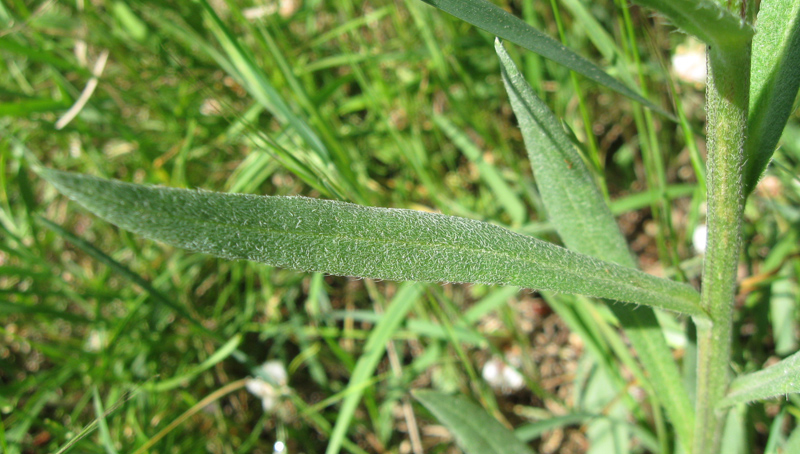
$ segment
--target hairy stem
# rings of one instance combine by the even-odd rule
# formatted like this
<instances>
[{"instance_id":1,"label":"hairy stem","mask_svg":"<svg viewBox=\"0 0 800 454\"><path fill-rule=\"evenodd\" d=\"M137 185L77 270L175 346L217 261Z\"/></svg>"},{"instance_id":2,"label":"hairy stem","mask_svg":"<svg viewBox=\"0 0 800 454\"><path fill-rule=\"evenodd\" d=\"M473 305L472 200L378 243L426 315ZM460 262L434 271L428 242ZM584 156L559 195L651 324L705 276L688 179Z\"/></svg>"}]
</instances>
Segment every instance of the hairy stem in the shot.
<instances>
[{"instance_id":1,"label":"hairy stem","mask_svg":"<svg viewBox=\"0 0 800 454\"><path fill-rule=\"evenodd\" d=\"M738 262L741 244L741 225L744 200L742 185L742 173L744 161L744 143L746 138L749 91L750 44L743 48L708 48L709 73L707 87L708 133L708 244L706 252L701 304L710 316L711 323L698 323L698 354L696 424L693 453L698 454L716 453L725 414L716 413L714 408L726 391L730 379L729 368L731 348L732 315Z\"/></svg>"}]
</instances>

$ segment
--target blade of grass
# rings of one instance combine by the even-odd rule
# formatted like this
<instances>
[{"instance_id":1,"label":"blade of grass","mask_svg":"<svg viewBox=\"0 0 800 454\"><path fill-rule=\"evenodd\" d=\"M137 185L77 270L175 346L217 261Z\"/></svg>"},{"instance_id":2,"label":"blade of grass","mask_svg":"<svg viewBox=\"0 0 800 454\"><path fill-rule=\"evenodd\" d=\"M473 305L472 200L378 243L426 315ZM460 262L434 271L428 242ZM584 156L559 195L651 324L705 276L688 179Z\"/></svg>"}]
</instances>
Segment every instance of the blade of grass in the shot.
<instances>
[{"instance_id":1,"label":"blade of grass","mask_svg":"<svg viewBox=\"0 0 800 454\"><path fill-rule=\"evenodd\" d=\"M60 100L47 98L39 98L37 99L28 99L16 102L8 102L0 104L0 116L6 116L23 117L33 114L31 113L61 111L70 107L71 103L69 99L64 99Z\"/></svg>"},{"instance_id":2,"label":"blade of grass","mask_svg":"<svg viewBox=\"0 0 800 454\"><path fill-rule=\"evenodd\" d=\"M660 191L654 189L632 194L618 199L612 200L609 204L610 211L614 215L618 215L643 208L648 206L661 196ZM665 195L670 200L691 195L697 190L697 185L693 184L678 184L666 187Z\"/></svg>"},{"instance_id":3,"label":"blade of grass","mask_svg":"<svg viewBox=\"0 0 800 454\"><path fill-rule=\"evenodd\" d=\"M209 4L204 0L200 0L201 5L208 20L210 29L223 49L230 65L228 68L233 70L230 74L266 109L276 116L281 123L288 125L314 154L314 160L319 161L315 167L319 174L325 175L327 180L336 188L344 184L350 191L335 190L336 195L349 195L358 199L358 192L348 182L355 181L355 177L348 174L350 167L345 165L337 166L329 149L316 133L304 119L295 114L270 81L262 69L258 67L250 53L243 47ZM339 177L338 170L347 169L345 174L348 178Z\"/></svg>"},{"instance_id":4,"label":"blade of grass","mask_svg":"<svg viewBox=\"0 0 800 454\"><path fill-rule=\"evenodd\" d=\"M117 454L117 450L114 448L107 422L105 414L107 414L103 407L103 404L98 391L97 386L93 386L92 389L93 401L100 434L100 439L103 447L104 447L107 454Z\"/></svg>"},{"instance_id":5,"label":"blade of grass","mask_svg":"<svg viewBox=\"0 0 800 454\"><path fill-rule=\"evenodd\" d=\"M187 309L168 298L145 279L103 252L90 243L74 235L60 226L44 218L36 219L46 227L82 250L97 261L104 264L123 277L146 291L154 300L175 311L196 327L200 331L212 337L221 344L225 341L220 335L210 330L192 315ZM235 356L239 361L247 363L250 359L242 352L236 349Z\"/></svg>"},{"instance_id":6,"label":"blade of grass","mask_svg":"<svg viewBox=\"0 0 800 454\"><path fill-rule=\"evenodd\" d=\"M600 68L548 36L532 27L525 22L486 0L421 0L475 26L506 40L521 46L570 69L657 112L672 119L673 116L625 85L610 76Z\"/></svg>"},{"instance_id":7,"label":"blade of grass","mask_svg":"<svg viewBox=\"0 0 800 454\"><path fill-rule=\"evenodd\" d=\"M623 53L610 35L590 11L587 6L580 0L562 0L561 2L569 11L579 25L585 29L587 36L606 60L610 63L615 61Z\"/></svg>"},{"instance_id":8,"label":"blade of grass","mask_svg":"<svg viewBox=\"0 0 800 454\"><path fill-rule=\"evenodd\" d=\"M764 452L769 454L778 453L778 446L785 444L786 438L783 432L784 422L787 412L785 406L783 409L773 421L770 427L769 436L765 447Z\"/></svg>"},{"instance_id":9,"label":"blade of grass","mask_svg":"<svg viewBox=\"0 0 800 454\"><path fill-rule=\"evenodd\" d=\"M79 432L72 437L68 442L58 449L54 454L63 454L67 452L81 440L87 436L97 428L101 423L101 418L104 419L113 414L123 405L138 394L140 389L138 387L135 389L127 392L110 407L98 415L98 416L93 422L86 426Z\"/></svg>"},{"instance_id":10,"label":"blade of grass","mask_svg":"<svg viewBox=\"0 0 800 454\"><path fill-rule=\"evenodd\" d=\"M502 177L496 167L483 159L482 153L467 135L445 117L440 115L434 115L434 121L472 163L477 166L481 177L492 190L496 198L510 216L514 224L521 224L525 221L527 214L524 204Z\"/></svg>"},{"instance_id":11,"label":"blade of grass","mask_svg":"<svg viewBox=\"0 0 800 454\"><path fill-rule=\"evenodd\" d=\"M362 188L356 183L361 180L354 172L354 163L348 153L341 145L325 119L324 115L312 101L303 86L294 73L294 69L297 65L290 64L264 24L259 24L260 34L253 34L262 37L265 45L269 51L282 75L292 90L293 97L302 107L310 117L310 124L315 126L314 133L320 135L320 141L330 150L331 158L330 164L336 168L337 174L342 176L337 181L340 185L347 187L355 198L354 201L363 202Z\"/></svg>"},{"instance_id":12,"label":"blade of grass","mask_svg":"<svg viewBox=\"0 0 800 454\"><path fill-rule=\"evenodd\" d=\"M452 396L432 391L415 390L411 394L451 431L459 445L469 454L532 454L531 450L516 437L511 431L489 415L484 409L460 396Z\"/></svg>"},{"instance_id":13,"label":"blade of grass","mask_svg":"<svg viewBox=\"0 0 800 454\"><path fill-rule=\"evenodd\" d=\"M536 96L498 40L495 48L501 61L504 82L521 129L540 191L550 219L564 242L570 249L632 268L636 265L628 250L627 245L608 207L593 181L591 175L558 121L544 103ZM681 381L679 372L664 338L654 312L649 307L636 310L610 303L609 307L622 324L642 363L649 373L652 384L663 396L659 398L677 429L680 439L687 447L691 445L694 413Z\"/></svg>"},{"instance_id":14,"label":"blade of grass","mask_svg":"<svg viewBox=\"0 0 800 454\"><path fill-rule=\"evenodd\" d=\"M677 243L672 226L671 206L665 195L667 179L664 158L657 133L658 127L654 120L652 113L638 106L633 106L633 114L637 132L641 138L638 142L644 163L645 177L649 189L658 189L660 197L651 204L652 217L657 220L656 243L659 257L661 262L675 269L679 269L677 265L679 261L676 247ZM620 23L623 28L622 41L625 49L626 63L633 65L636 69L640 89L644 96L648 96L648 84L644 66L638 49L641 35L637 35L634 24L628 3L624 0L617 0L618 9L621 13Z\"/></svg>"},{"instance_id":15,"label":"blade of grass","mask_svg":"<svg viewBox=\"0 0 800 454\"><path fill-rule=\"evenodd\" d=\"M771 285L769 305L770 304L769 312L772 328L776 354L784 356L797 351L798 341L796 336L797 328L797 320L795 316L797 309L796 294L797 296L796 284L793 279L794 264L788 263L777 273L776 279Z\"/></svg>"},{"instance_id":16,"label":"blade of grass","mask_svg":"<svg viewBox=\"0 0 800 454\"><path fill-rule=\"evenodd\" d=\"M148 451L162 439L192 416L226 395L245 387L248 379L241 379L227 384L211 393L183 413L171 422L136 450L133 454L140 454Z\"/></svg>"},{"instance_id":17,"label":"blade of grass","mask_svg":"<svg viewBox=\"0 0 800 454\"><path fill-rule=\"evenodd\" d=\"M594 176L597 181L597 186L602 193L605 199L608 199L608 193L603 166L605 165L600 155L592 125L596 122L591 118L587 105L585 92L581 89L579 79L577 75L573 70L569 74L574 93L570 98L576 98L578 103L578 110L580 114L584 131L584 139L581 143L582 147L583 155L594 169ZM561 43L569 48L569 43L561 15L559 4L556 0L550 0L551 7ZM580 142L576 139L575 143Z\"/></svg>"},{"instance_id":18,"label":"blade of grass","mask_svg":"<svg viewBox=\"0 0 800 454\"><path fill-rule=\"evenodd\" d=\"M757 18L758 30L753 39L748 134L745 146L745 195L754 189L774 152L789 117L800 86L800 2L793 0L763 0Z\"/></svg>"},{"instance_id":19,"label":"blade of grass","mask_svg":"<svg viewBox=\"0 0 800 454\"><path fill-rule=\"evenodd\" d=\"M271 94L278 96L276 92L272 91L265 94L259 85L252 89L263 95L259 97L252 93L257 103L243 115L239 115L232 121L233 125L225 135L226 140L239 136L244 130L246 139L250 141L254 147L279 161L282 166L296 175L306 183L323 194L339 198L346 198L343 192L331 182L329 177L320 178L321 175L328 175L327 171L319 165L320 161L314 154L309 155L304 148L299 148L293 139L298 138L290 134L282 135L280 139L274 140L261 131L255 130L252 126L261 110L270 107L263 102ZM149 20L159 25L159 30L169 35L186 46L191 48L194 53L198 48L228 74L235 78L241 79L238 70L228 58L204 40L202 36L193 32L190 26L180 26L179 18L169 17L149 13L144 10Z\"/></svg>"},{"instance_id":20,"label":"blade of grass","mask_svg":"<svg viewBox=\"0 0 800 454\"><path fill-rule=\"evenodd\" d=\"M795 427L791 434L788 438L786 442L783 447L784 448L784 452L789 453L800 452L800 427Z\"/></svg>"},{"instance_id":21,"label":"blade of grass","mask_svg":"<svg viewBox=\"0 0 800 454\"><path fill-rule=\"evenodd\" d=\"M731 409L724 420L724 428L722 432L720 446L717 452L728 454L747 454L751 446L747 439L747 435L746 410L742 407Z\"/></svg>"},{"instance_id":22,"label":"blade of grass","mask_svg":"<svg viewBox=\"0 0 800 454\"><path fill-rule=\"evenodd\" d=\"M524 442L528 442L536 439L542 436L545 432L562 427L579 424L584 424L588 421L601 416L583 413L574 413L561 416L555 416L551 418L523 425L514 430L515 437Z\"/></svg>"},{"instance_id":23,"label":"blade of grass","mask_svg":"<svg viewBox=\"0 0 800 454\"><path fill-rule=\"evenodd\" d=\"M170 390L182 385L187 381L204 371L212 367L225 359L234 353L237 349L242 340L242 336L238 334L231 338L228 342L221 346L210 356L200 364L185 372L179 375L147 386L147 391L158 392L162 392Z\"/></svg>"},{"instance_id":24,"label":"blade of grass","mask_svg":"<svg viewBox=\"0 0 800 454\"><path fill-rule=\"evenodd\" d=\"M424 290L424 285L409 283L402 286L392 301L384 315L372 331L364 347L364 352L359 359L351 375L347 390L345 390L346 396L339 411L326 452L326 454L335 454L339 452L353 416L364 392L364 383L371 379L381 359L384 355L387 343L411 310Z\"/></svg>"},{"instance_id":25,"label":"blade of grass","mask_svg":"<svg viewBox=\"0 0 800 454\"><path fill-rule=\"evenodd\" d=\"M105 180L89 176L39 168L40 175L93 212L130 231L173 245L230 259L245 259L298 270L383 279L435 282L461 282L506 284L602 297L655 306L700 317L704 316L697 303L698 295L691 287L577 253L484 222L419 211L365 207L341 202L297 197L273 197L201 192L170 188L158 188Z\"/></svg>"}]
</instances>

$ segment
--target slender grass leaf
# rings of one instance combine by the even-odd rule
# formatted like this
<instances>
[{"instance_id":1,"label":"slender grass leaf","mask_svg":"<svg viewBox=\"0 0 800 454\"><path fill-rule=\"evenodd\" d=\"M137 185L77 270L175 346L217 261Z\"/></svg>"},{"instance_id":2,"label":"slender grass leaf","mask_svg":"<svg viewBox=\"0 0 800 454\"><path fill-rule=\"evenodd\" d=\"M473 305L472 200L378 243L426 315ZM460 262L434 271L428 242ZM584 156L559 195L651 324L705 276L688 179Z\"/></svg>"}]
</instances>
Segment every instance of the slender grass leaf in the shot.
<instances>
[{"instance_id":1,"label":"slender grass leaf","mask_svg":"<svg viewBox=\"0 0 800 454\"><path fill-rule=\"evenodd\" d=\"M549 431L571 425L583 424L599 416L587 413L576 413L562 416L555 416L551 418L523 425L514 430L515 436L522 441L526 442L534 440L540 437L545 433Z\"/></svg>"},{"instance_id":2,"label":"slender grass leaf","mask_svg":"<svg viewBox=\"0 0 800 454\"><path fill-rule=\"evenodd\" d=\"M500 38L512 42L570 69L653 110L674 120L674 117L632 89L612 77L597 66L555 40L529 25L521 19L516 17L497 6L485 0L421 0L475 26L495 35Z\"/></svg>"},{"instance_id":3,"label":"slender grass leaf","mask_svg":"<svg viewBox=\"0 0 800 454\"><path fill-rule=\"evenodd\" d=\"M245 259L293 269L381 279L435 282L462 282L516 285L522 287L584 294L655 306L695 316L706 317L698 305L699 295L691 287L577 253L485 222L419 211L367 207L341 202L300 197L276 197L218 193L146 186L106 180L84 175L41 168L40 174L62 192L98 215L132 232L172 245L229 259Z\"/></svg>"},{"instance_id":4,"label":"slender grass leaf","mask_svg":"<svg viewBox=\"0 0 800 454\"><path fill-rule=\"evenodd\" d=\"M758 31L753 39L751 63L750 101L748 125L748 135L745 145L746 163L744 179L746 195L754 189L769 162L775 150L791 112L794 101L800 87L800 3L796 0L763 0L757 19Z\"/></svg>"},{"instance_id":5,"label":"slender grass leaf","mask_svg":"<svg viewBox=\"0 0 800 454\"><path fill-rule=\"evenodd\" d=\"M791 434L787 440L783 447L785 453L791 453L800 452L800 427L795 427Z\"/></svg>"},{"instance_id":6,"label":"slender grass leaf","mask_svg":"<svg viewBox=\"0 0 800 454\"><path fill-rule=\"evenodd\" d=\"M52 51L42 49L35 45L22 44L18 41L17 36L12 35L0 38L0 49L1 49L21 55L30 60L45 63L57 68L77 72L80 76L89 77L94 76L89 69L85 68L77 63L69 60L65 60L58 56Z\"/></svg>"},{"instance_id":7,"label":"slender grass leaf","mask_svg":"<svg viewBox=\"0 0 800 454\"><path fill-rule=\"evenodd\" d=\"M144 278L94 246L90 243L76 236L60 226L45 218L37 218L37 221L77 247L99 262L104 264L127 280L142 288L158 303L175 311L187 320L200 332L215 339L219 343L225 342L221 335L211 330L195 317L183 306L168 298ZM234 351L234 357L241 362L248 363L249 359L246 354L239 350Z\"/></svg>"},{"instance_id":8,"label":"slender grass leaf","mask_svg":"<svg viewBox=\"0 0 800 454\"><path fill-rule=\"evenodd\" d=\"M480 176L493 192L497 200L505 209L515 224L520 224L526 220L527 212L524 205L518 196L508 185L495 166L484 160L481 152L465 133L445 117L440 115L435 115L433 120L473 164L478 168Z\"/></svg>"},{"instance_id":9,"label":"slender grass leaf","mask_svg":"<svg viewBox=\"0 0 800 454\"><path fill-rule=\"evenodd\" d=\"M777 280L771 284L769 313L771 322L776 354L784 356L797 351L798 343L796 335L797 329L797 320L795 316L797 307L796 297L797 293L796 284L792 278L795 264L787 263L778 273Z\"/></svg>"},{"instance_id":10,"label":"slender grass leaf","mask_svg":"<svg viewBox=\"0 0 800 454\"><path fill-rule=\"evenodd\" d=\"M238 43L232 42L232 38L225 34L226 29L213 28L216 23L212 19L212 30L216 33L220 42L228 51L231 59L206 42L202 36L192 31L191 27L175 24L177 19L144 12L149 21L159 25L159 31L168 35L188 47L199 49L201 55L205 54L227 73L238 80L244 79L235 65L231 60L235 60L255 74L251 78L261 78L262 85L246 85L257 104L238 117L226 135L231 138L240 135L243 131L247 139L251 141L256 148L263 151L280 162L282 166L296 175L307 184L323 194L346 198L340 188L335 187L324 166L318 165L325 162L317 154L298 146L295 142L298 136L291 134L284 135L277 141L251 127L262 110L270 107L269 101L273 95L277 107L268 111L281 120L281 112L291 113L290 109L271 86L266 78L258 68L248 66L247 54L239 54L237 50ZM319 177L326 174L325 178Z\"/></svg>"},{"instance_id":11,"label":"slender grass leaf","mask_svg":"<svg viewBox=\"0 0 800 454\"><path fill-rule=\"evenodd\" d=\"M330 441L326 450L326 454L335 454L339 452L347 430L365 389L365 383L372 379L373 374L385 352L387 344L406 317L407 313L412 309L425 287L414 282L403 286L393 299L386 312L372 331L364 348L364 352L357 362L348 384L348 388L343 393L347 395L344 400L331 435Z\"/></svg>"},{"instance_id":12,"label":"slender grass leaf","mask_svg":"<svg viewBox=\"0 0 800 454\"><path fill-rule=\"evenodd\" d=\"M242 336L238 334L231 338L228 342L221 346L210 356L200 364L178 375L165 380L150 384L147 387L148 391L155 392L161 392L168 391L183 385L187 382L195 377L199 374L221 362L236 352L242 340Z\"/></svg>"},{"instance_id":13,"label":"slender grass leaf","mask_svg":"<svg viewBox=\"0 0 800 454\"><path fill-rule=\"evenodd\" d=\"M597 49L608 62L614 62L618 57L623 55L623 51L619 47L611 36L600 23L596 17L589 11L588 5L581 0L563 0L561 3L566 7L575 19L577 25L584 29L588 39L590 39Z\"/></svg>"},{"instance_id":14,"label":"slender grass leaf","mask_svg":"<svg viewBox=\"0 0 800 454\"><path fill-rule=\"evenodd\" d=\"M741 47L753 36L753 28L738 17L712 0L633 0L633 2L656 10L665 16L676 26L711 46L718 46L740 52Z\"/></svg>"},{"instance_id":15,"label":"slender grass leaf","mask_svg":"<svg viewBox=\"0 0 800 454\"><path fill-rule=\"evenodd\" d=\"M499 308L507 303L509 299L513 297L518 293L519 289L512 287L507 287L495 290L490 293L477 302L463 314L462 319L466 324L473 324L478 322L482 317L490 312Z\"/></svg>"},{"instance_id":16,"label":"slender grass leaf","mask_svg":"<svg viewBox=\"0 0 800 454\"><path fill-rule=\"evenodd\" d=\"M565 244L572 250L632 268L637 266L629 252L624 238L602 196L596 186L588 169L557 119L542 100L537 97L499 41L496 41L496 50L501 62L503 80L516 116L520 126L540 193L551 221ZM660 399L675 425L681 440L687 447L691 445L694 421L694 412L680 378L680 374L662 333L655 314L649 307L634 311L621 305L609 304L610 308L623 326L654 386L663 395Z\"/></svg>"},{"instance_id":17,"label":"slender grass leaf","mask_svg":"<svg viewBox=\"0 0 800 454\"><path fill-rule=\"evenodd\" d=\"M778 447L784 445L786 441L786 437L783 433L783 429L785 426L785 420L787 411L785 406L772 422L770 426L769 436L763 452L771 454L778 453Z\"/></svg>"},{"instance_id":18,"label":"slender grass leaf","mask_svg":"<svg viewBox=\"0 0 800 454\"><path fill-rule=\"evenodd\" d=\"M111 437L105 414L106 412L103 407L102 400L98 391L97 386L92 386L93 401L100 434L100 440L107 454L117 454L118 451L114 448L114 444Z\"/></svg>"},{"instance_id":19,"label":"slender grass leaf","mask_svg":"<svg viewBox=\"0 0 800 454\"><path fill-rule=\"evenodd\" d=\"M303 146L295 143L284 147L304 157L305 164L313 167L317 176L324 175L323 182L331 186L324 192L330 192L342 198L353 197L359 198L358 189L348 183L355 180L350 165L337 166L329 149L317 133L304 118L295 114L289 104L284 100L270 81L263 68L259 67L250 53L240 43L206 0L201 0L200 3L204 10L209 27L225 53L227 62L223 67L252 95L254 99L299 137L312 153L308 153ZM345 175L352 178L342 178L338 171L343 171ZM343 189L343 184L351 189L349 193ZM273 150L279 154L287 154ZM294 153L288 153L289 157Z\"/></svg>"},{"instance_id":20,"label":"slender grass leaf","mask_svg":"<svg viewBox=\"0 0 800 454\"><path fill-rule=\"evenodd\" d=\"M742 403L768 399L792 393L800 393L800 351L765 369L736 378L731 384L727 395L718 404L719 409Z\"/></svg>"},{"instance_id":21,"label":"slender grass leaf","mask_svg":"<svg viewBox=\"0 0 800 454\"><path fill-rule=\"evenodd\" d=\"M633 194L611 201L609 205L612 215L618 215L644 208L649 206L661 197L660 190L654 189ZM679 184L666 187L666 198L670 200L691 195L697 190L697 185L693 184Z\"/></svg>"},{"instance_id":22,"label":"slender grass leaf","mask_svg":"<svg viewBox=\"0 0 800 454\"><path fill-rule=\"evenodd\" d=\"M205 1L199 2L206 13L212 31L225 52L234 71L231 75L236 77L254 98L282 122L289 124L320 157L324 162L329 160L329 152L322 142L306 123L295 115L267 78L262 69L256 65L249 53L245 50L209 4Z\"/></svg>"},{"instance_id":23,"label":"slender grass leaf","mask_svg":"<svg viewBox=\"0 0 800 454\"><path fill-rule=\"evenodd\" d=\"M64 110L69 108L71 104L69 100L43 99L28 99L23 101L13 102L9 102L0 104L0 116L11 116L18 117L30 115L34 113L59 111Z\"/></svg>"},{"instance_id":24,"label":"slender grass leaf","mask_svg":"<svg viewBox=\"0 0 800 454\"><path fill-rule=\"evenodd\" d=\"M735 408L726 414L718 452L728 454L747 454L752 447L748 442L746 434L748 433L745 412L745 408Z\"/></svg>"},{"instance_id":25,"label":"slender grass leaf","mask_svg":"<svg viewBox=\"0 0 800 454\"><path fill-rule=\"evenodd\" d=\"M508 429L490 415L482 408L461 396L454 396L432 391L415 390L411 394L424 406L442 423L450 430L459 445L467 454L532 454L533 452Z\"/></svg>"},{"instance_id":26,"label":"slender grass leaf","mask_svg":"<svg viewBox=\"0 0 800 454\"><path fill-rule=\"evenodd\" d=\"M405 340L410 337L416 339L422 337L444 340L450 340L449 332L440 324L431 321L416 319L409 319L405 325L405 329L397 331L395 339L400 340ZM452 332L458 342L483 348L487 348L489 343L487 339L464 325L458 324L453 327ZM349 320L360 322L376 323L382 319L384 315L369 311L333 311L328 315L334 320ZM502 287L501 290L505 290L510 289L517 293L518 290L513 287ZM502 301L502 305L506 303L507 299ZM467 321L465 316L462 320Z\"/></svg>"}]
</instances>

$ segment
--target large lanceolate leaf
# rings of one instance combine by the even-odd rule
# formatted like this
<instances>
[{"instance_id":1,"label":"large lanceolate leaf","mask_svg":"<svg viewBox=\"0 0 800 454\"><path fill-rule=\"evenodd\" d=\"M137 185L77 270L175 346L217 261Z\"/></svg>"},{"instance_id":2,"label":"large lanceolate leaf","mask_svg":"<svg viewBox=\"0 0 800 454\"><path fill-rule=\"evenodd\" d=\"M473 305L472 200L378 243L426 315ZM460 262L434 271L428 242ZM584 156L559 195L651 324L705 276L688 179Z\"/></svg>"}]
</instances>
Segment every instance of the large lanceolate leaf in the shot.
<instances>
[{"instance_id":1,"label":"large lanceolate leaf","mask_svg":"<svg viewBox=\"0 0 800 454\"><path fill-rule=\"evenodd\" d=\"M739 377L732 381L727 395L719 402L718 407L723 408L743 403L783 396L790 393L800 393L800 351L791 356L765 369Z\"/></svg>"},{"instance_id":2,"label":"large lanceolate leaf","mask_svg":"<svg viewBox=\"0 0 800 454\"><path fill-rule=\"evenodd\" d=\"M502 39L512 42L566 67L604 86L671 118L672 116L656 105L645 98L635 91L612 77L597 66L555 40L529 25L521 19L516 17L497 6L485 0L421 0L477 27L487 31Z\"/></svg>"},{"instance_id":3,"label":"large lanceolate leaf","mask_svg":"<svg viewBox=\"0 0 800 454\"><path fill-rule=\"evenodd\" d=\"M744 178L746 195L753 190L776 148L789 116L800 85L800 0L763 0L758 14L757 23L758 30L753 40L751 64L752 72L751 76L748 133L745 149L747 159Z\"/></svg>"},{"instance_id":4,"label":"large lanceolate leaf","mask_svg":"<svg viewBox=\"0 0 800 454\"><path fill-rule=\"evenodd\" d=\"M559 121L542 100L537 97L504 48L500 40L496 40L495 47L501 63L502 77L520 127L541 196L547 210L548 216L564 242L570 249L629 267L636 266L620 233L608 207L594 182L590 173Z\"/></svg>"},{"instance_id":5,"label":"large lanceolate leaf","mask_svg":"<svg viewBox=\"0 0 800 454\"><path fill-rule=\"evenodd\" d=\"M632 268L637 267L613 216L596 186L588 169L567 136L558 120L542 100L538 98L498 40L495 48L500 59L503 79L512 106L520 126L541 196L553 225L566 245L575 251ZM681 440L686 447L691 446L694 418L694 411L681 381L680 374L652 309L641 308L634 311L627 307L611 304L611 308L623 326L654 386L661 394L660 399L675 426Z\"/></svg>"},{"instance_id":6,"label":"large lanceolate leaf","mask_svg":"<svg viewBox=\"0 0 800 454\"><path fill-rule=\"evenodd\" d=\"M379 279L500 284L581 294L655 306L700 317L706 316L698 305L699 295L691 287L590 257L483 222L438 214L408 210L365 207L348 203L300 197L274 197L217 193L136 185L41 168L40 174L61 191L98 215L125 229L168 244L225 258L250 260L286 268Z\"/></svg>"},{"instance_id":7,"label":"large lanceolate leaf","mask_svg":"<svg viewBox=\"0 0 800 454\"><path fill-rule=\"evenodd\" d=\"M482 408L461 396L452 396L432 391L421 391L417 390L412 393L414 397L432 413L441 422L450 430L460 447L468 454L532 454L531 450L516 437L514 433L501 424Z\"/></svg>"}]
</instances>

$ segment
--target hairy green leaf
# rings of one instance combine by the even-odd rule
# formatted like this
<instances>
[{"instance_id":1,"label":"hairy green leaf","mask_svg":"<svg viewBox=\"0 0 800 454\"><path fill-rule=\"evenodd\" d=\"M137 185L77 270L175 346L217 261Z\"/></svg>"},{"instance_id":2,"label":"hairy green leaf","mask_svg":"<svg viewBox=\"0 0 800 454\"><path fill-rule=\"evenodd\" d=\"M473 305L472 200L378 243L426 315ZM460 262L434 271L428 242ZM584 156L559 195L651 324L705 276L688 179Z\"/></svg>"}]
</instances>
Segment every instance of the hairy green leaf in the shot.
<instances>
[{"instance_id":1,"label":"hairy green leaf","mask_svg":"<svg viewBox=\"0 0 800 454\"><path fill-rule=\"evenodd\" d=\"M655 9L664 15L676 26L711 46L719 46L737 51L739 47L748 41L753 35L753 28L738 17L715 2L710 0L632 0L636 3Z\"/></svg>"},{"instance_id":2,"label":"hairy green leaf","mask_svg":"<svg viewBox=\"0 0 800 454\"><path fill-rule=\"evenodd\" d=\"M792 393L800 393L800 351L791 356L765 369L739 377L733 380L726 395L717 405L718 409L729 407L737 404L772 398Z\"/></svg>"},{"instance_id":3,"label":"hairy green leaf","mask_svg":"<svg viewBox=\"0 0 800 454\"><path fill-rule=\"evenodd\" d=\"M520 127L537 184L550 219L568 248L589 255L630 267L635 267L635 263L603 197L597 188L589 171L559 121L542 100L537 97L504 48L500 40L496 40L495 47L501 63L502 75L510 101Z\"/></svg>"},{"instance_id":4,"label":"hairy green leaf","mask_svg":"<svg viewBox=\"0 0 800 454\"><path fill-rule=\"evenodd\" d=\"M657 112L670 118L674 117L635 91L612 77L597 66L555 40L529 25L521 19L516 17L497 6L485 0L421 0L475 26L493 34L500 38L512 42L566 67Z\"/></svg>"},{"instance_id":5,"label":"hairy green leaf","mask_svg":"<svg viewBox=\"0 0 800 454\"><path fill-rule=\"evenodd\" d=\"M747 159L744 176L745 194L749 194L755 187L774 153L790 114L800 86L800 0L763 0L758 14L757 23L758 30L753 40L751 63L750 99L748 125L748 135L745 145L745 155Z\"/></svg>"},{"instance_id":6,"label":"hairy green leaf","mask_svg":"<svg viewBox=\"0 0 800 454\"><path fill-rule=\"evenodd\" d=\"M515 436L516 435L490 415L482 408L461 396L454 396L432 391L415 390L411 394L434 415L442 423L449 429L462 449L469 454L532 454L531 450Z\"/></svg>"},{"instance_id":7,"label":"hairy green leaf","mask_svg":"<svg viewBox=\"0 0 800 454\"><path fill-rule=\"evenodd\" d=\"M438 214L408 210L365 207L348 203L300 197L275 197L217 193L137 185L100 179L90 176L39 168L41 175L64 193L98 215L130 231L172 245L229 259L244 259L292 269L380 279L501 284L582 294L650 305L696 316L705 317L698 305L698 293L689 286L653 276L590 257L483 222Z\"/></svg>"},{"instance_id":8,"label":"hairy green leaf","mask_svg":"<svg viewBox=\"0 0 800 454\"><path fill-rule=\"evenodd\" d=\"M629 252L624 238L602 196L596 186L589 171L557 119L541 99L537 97L498 39L495 49L500 59L503 79L514 111L520 126L540 193L551 221L565 244L572 250L635 269L636 264ZM676 427L679 436L688 448L691 444L694 420L694 412L680 378L680 374L662 333L655 314L649 307L634 311L627 307L612 304L610 307L623 326L654 386L662 394L660 399Z\"/></svg>"}]
</instances>

